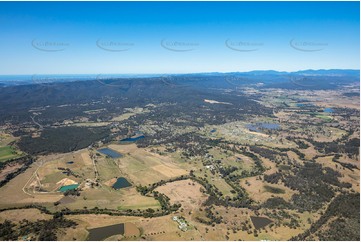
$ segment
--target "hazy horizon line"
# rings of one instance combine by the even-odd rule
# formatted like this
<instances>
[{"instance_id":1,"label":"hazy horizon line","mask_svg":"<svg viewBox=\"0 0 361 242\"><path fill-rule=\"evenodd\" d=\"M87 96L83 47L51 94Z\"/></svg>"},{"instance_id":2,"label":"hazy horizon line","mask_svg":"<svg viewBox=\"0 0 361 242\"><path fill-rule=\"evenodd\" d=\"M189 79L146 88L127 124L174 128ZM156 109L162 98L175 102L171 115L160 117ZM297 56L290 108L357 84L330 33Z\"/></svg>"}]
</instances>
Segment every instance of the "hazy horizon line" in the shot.
<instances>
[{"instance_id":1,"label":"hazy horizon line","mask_svg":"<svg viewBox=\"0 0 361 242\"><path fill-rule=\"evenodd\" d=\"M21 74L0 74L0 76L24 76L45 75L174 75L195 74L206 74L217 73L221 74L234 73L239 73L258 72L256 71L262 72L266 72L270 71L279 72L290 73L306 71L330 71L334 70L347 71L360 71L360 69L346 68L334 68L326 69L322 68L324 69L301 69L293 71L289 71L272 69L255 69L244 71L228 71L224 72L222 71L212 71L188 72L184 72L152 73L57 73L47 74L43 73Z\"/></svg>"}]
</instances>

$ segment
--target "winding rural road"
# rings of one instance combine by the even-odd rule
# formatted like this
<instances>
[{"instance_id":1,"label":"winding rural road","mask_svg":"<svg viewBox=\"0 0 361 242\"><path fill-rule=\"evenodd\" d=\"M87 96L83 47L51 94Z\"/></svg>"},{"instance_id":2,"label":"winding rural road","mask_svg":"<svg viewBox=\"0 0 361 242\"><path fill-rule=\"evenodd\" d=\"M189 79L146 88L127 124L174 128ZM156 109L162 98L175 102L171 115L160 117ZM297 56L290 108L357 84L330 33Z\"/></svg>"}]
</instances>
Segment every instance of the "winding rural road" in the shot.
<instances>
[{"instance_id":1,"label":"winding rural road","mask_svg":"<svg viewBox=\"0 0 361 242\"><path fill-rule=\"evenodd\" d=\"M30 116L34 124L38 125L40 127L38 128L42 130L43 128L43 126L39 123L36 121L35 120L36 115L34 116Z\"/></svg>"}]
</instances>

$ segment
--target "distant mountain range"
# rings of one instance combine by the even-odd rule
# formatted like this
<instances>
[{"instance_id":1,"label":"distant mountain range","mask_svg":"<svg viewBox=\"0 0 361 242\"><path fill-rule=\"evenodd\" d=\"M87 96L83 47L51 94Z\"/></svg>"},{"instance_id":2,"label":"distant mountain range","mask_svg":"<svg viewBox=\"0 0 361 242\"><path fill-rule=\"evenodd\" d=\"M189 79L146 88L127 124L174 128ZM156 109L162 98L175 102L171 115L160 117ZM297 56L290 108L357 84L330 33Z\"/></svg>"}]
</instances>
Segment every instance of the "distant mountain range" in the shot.
<instances>
[{"instance_id":1,"label":"distant mountain range","mask_svg":"<svg viewBox=\"0 0 361 242\"><path fill-rule=\"evenodd\" d=\"M150 79L153 78L159 78L164 81L176 85L188 85L196 87L221 88L231 88L237 86L250 85L254 85L271 88L307 88L327 89L336 87L340 84L360 82L360 70L346 69L336 69L322 70L304 70L293 72L289 72L270 70L258 70L246 72L236 72L222 73L218 72L202 73L178 74L102 74L94 75L90 74L78 75L6 75L0 75L0 86L28 85L31 84L54 83L81 81L109 80L140 78Z\"/></svg>"}]
</instances>

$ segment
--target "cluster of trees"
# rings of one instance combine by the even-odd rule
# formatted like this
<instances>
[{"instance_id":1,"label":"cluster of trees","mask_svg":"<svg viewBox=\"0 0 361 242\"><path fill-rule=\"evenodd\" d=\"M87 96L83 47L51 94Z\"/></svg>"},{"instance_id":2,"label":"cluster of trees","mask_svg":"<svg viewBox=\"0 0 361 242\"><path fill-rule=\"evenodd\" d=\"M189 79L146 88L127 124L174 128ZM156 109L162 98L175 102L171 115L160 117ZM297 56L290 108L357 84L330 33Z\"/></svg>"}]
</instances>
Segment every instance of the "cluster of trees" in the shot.
<instances>
[{"instance_id":1,"label":"cluster of trees","mask_svg":"<svg viewBox=\"0 0 361 242\"><path fill-rule=\"evenodd\" d=\"M295 229L301 226L300 223L300 219L299 215L289 213L283 209L272 209L274 210L265 213L268 217L273 219L275 227L276 226L285 226L290 228Z\"/></svg>"},{"instance_id":2,"label":"cluster of trees","mask_svg":"<svg viewBox=\"0 0 361 242\"><path fill-rule=\"evenodd\" d=\"M71 175L75 177L75 178L79 178L80 176L74 172L69 168L65 168L59 167L56 169L63 171L63 174L64 172L67 176Z\"/></svg>"},{"instance_id":3,"label":"cluster of trees","mask_svg":"<svg viewBox=\"0 0 361 242\"><path fill-rule=\"evenodd\" d=\"M268 198L262 205L262 207L268 208L271 209L293 209L293 205L290 203L284 200L283 198L279 197L270 197L272 198Z\"/></svg>"},{"instance_id":4,"label":"cluster of trees","mask_svg":"<svg viewBox=\"0 0 361 242\"><path fill-rule=\"evenodd\" d=\"M52 128L44 129L40 137L34 138L30 136L23 136L18 144L20 149L30 154L38 155L38 154L61 153L65 153L80 149L85 148L92 144L94 142L102 139L108 136L110 132L108 128L99 128L77 127L66 127Z\"/></svg>"},{"instance_id":5,"label":"cluster of trees","mask_svg":"<svg viewBox=\"0 0 361 242\"><path fill-rule=\"evenodd\" d=\"M161 180L158 182L151 184L148 185L150 186L142 186L140 185L136 186L136 190L142 194L143 195L145 195L152 192L158 187L166 184L167 183L181 180L185 180L190 178L190 176L186 175L181 175L181 176L173 178L171 178L167 180Z\"/></svg>"},{"instance_id":6,"label":"cluster of trees","mask_svg":"<svg viewBox=\"0 0 361 242\"><path fill-rule=\"evenodd\" d=\"M28 157L30 156L25 156L23 157L18 157L10 159L9 159L5 161L0 162L0 171L4 169L8 166L13 166L20 162L23 162L27 159L23 159Z\"/></svg>"},{"instance_id":7,"label":"cluster of trees","mask_svg":"<svg viewBox=\"0 0 361 242\"><path fill-rule=\"evenodd\" d=\"M59 213L66 215L88 214L104 214L112 216L134 216L147 217L145 218L152 217L163 216L169 214L169 212L162 210L156 210L149 208L144 210L136 209L119 210L104 208L97 208L99 207L90 208L84 207L83 209L79 209L71 210L67 208L62 209Z\"/></svg>"},{"instance_id":8,"label":"cluster of trees","mask_svg":"<svg viewBox=\"0 0 361 242\"><path fill-rule=\"evenodd\" d=\"M250 145L252 146L249 146L250 151L251 151L260 155L264 157L270 159L268 160L275 161L277 158L277 156L284 156L285 154L278 152L272 149L264 148L260 146Z\"/></svg>"},{"instance_id":9,"label":"cluster of trees","mask_svg":"<svg viewBox=\"0 0 361 242\"><path fill-rule=\"evenodd\" d=\"M203 224L215 226L215 224L219 224L222 223L223 219L223 217L217 215L212 212L213 207L212 205L210 206L205 207L204 212L205 210L205 218L203 217L196 217L196 220ZM208 232L206 229L206 233ZM217 212L216 212L217 214L219 213Z\"/></svg>"},{"instance_id":10,"label":"cluster of trees","mask_svg":"<svg viewBox=\"0 0 361 242\"><path fill-rule=\"evenodd\" d=\"M266 170L262 163L261 159L255 154L251 152L247 151L248 150L244 147L243 147L239 149L241 150L236 150L237 153L242 154L250 158L254 161L254 166L252 170L247 176L251 177L251 176L255 176L263 174L264 171ZM242 178L245 178L246 176L242 176Z\"/></svg>"},{"instance_id":11,"label":"cluster of trees","mask_svg":"<svg viewBox=\"0 0 361 242\"><path fill-rule=\"evenodd\" d=\"M334 196L336 191L340 190L342 188L351 186L349 185L351 184L340 182L338 178L342 175L340 173L331 169L327 167L323 169L322 165L314 162L305 162L304 165L305 166L297 167L293 170L294 175L289 174L284 176L282 180L285 185L293 190L297 190L300 194L293 194L292 199L293 205L298 209L302 211L314 211L320 209L325 203L330 201Z\"/></svg>"},{"instance_id":12,"label":"cluster of trees","mask_svg":"<svg viewBox=\"0 0 361 242\"><path fill-rule=\"evenodd\" d=\"M66 196L80 196L80 193L79 189L70 189L68 190L63 193L65 197Z\"/></svg>"},{"instance_id":13,"label":"cluster of trees","mask_svg":"<svg viewBox=\"0 0 361 242\"><path fill-rule=\"evenodd\" d=\"M228 176L235 171L236 171L240 168L233 166L229 166L227 167L220 167L219 170L220 174L224 177L227 177Z\"/></svg>"},{"instance_id":14,"label":"cluster of trees","mask_svg":"<svg viewBox=\"0 0 361 242\"><path fill-rule=\"evenodd\" d=\"M360 241L360 193L342 193L333 200L328 207L326 211L319 219L319 220L312 224L310 228L303 233L290 239L292 240L308 240L314 236L318 237L318 240L333 241Z\"/></svg>"},{"instance_id":15,"label":"cluster of trees","mask_svg":"<svg viewBox=\"0 0 361 242\"><path fill-rule=\"evenodd\" d=\"M167 214L178 210L181 206L181 204L180 203L171 205L169 197L168 197L164 194L160 193L157 191L153 191L153 195L155 199L159 201L162 210L167 212Z\"/></svg>"},{"instance_id":16,"label":"cluster of trees","mask_svg":"<svg viewBox=\"0 0 361 242\"><path fill-rule=\"evenodd\" d=\"M267 183L276 184L281 181L289 188L299 192L292 196L290 204L281 198L270 198L262 205L269 208L278 208L297 209L301 211L315 211L321 208L326 203L327 203L335 196L336 192L340 191L345 188L351 188L352 186L350 183L342 182L338 179L342 176L339 172L327 167L323 167L320 163L305 161L303 166L301 165L296 165L290 170L286 172L277 172L269 175L265 174L264 179Z\"/></svg>"},{"instance_id":17,"label":"cluster of trees","mask_svg":"<svg viewBox=\"0 0 361 242\"><path fill-rule=\"evenodd\" d=\"M339 164L344 168L348 169L352 171L355 169L359 169L358 168L356 165L349 163L342 162L339 160L341 157L341 155L340 154L336 154L332 159L332 161Z\"/></svg>"},{"instance_id":18,"label":"cluster of trees","mask_svg":"<svg viewBox=\"0 0 361 242\"><path fill-rule=\"evenodd\" d=\"M272 184L277 184L279 181L283 179L283 174L280 172L275 172L277 173L268 174L270 175L264 174L264 176L263 176L265 181Z\"/></svg>"},{"instance_id":19,"label":"cluster of trees","mask_svg":"<svg viewBox=\"0 0 361 242\"><path fill-rule=\"evenodd\" d=\"M64 82L58 82L43 84L23 85L11 86L0 89L0 103L2 103L2 108L0 111L0 123L4 123L8 122L13 124L20 125L31 121L28 111L34 107L40 107L41 113L39 116L39 122L43 124L52 124L55 122L60 122L81 116L87 116L92 120L99 118L111 118L111 114L118 109L122 110L123 108L132 107L139 105L137 98L128 98L134 96L127 92L131 82L139 85L132 85L135 89L144 90L152 89L134 79L122 79L121 82L113 86L105 85L96 80ZM98 110L103 108L102 112L91 114L84 113L84 111L91 110ZM144 92L143 98L152 95ZM152 82L147 84L152 87ZM149 99L145 103L151 103ZM159 87L153 84L153 86Z\"/></svg>"},{"instance_id":20,"label":"cluster of trees","mask_svg":"<svg viewBox=\"0 0 361 242\"><path fill-rule=\"evenodd\" d=\"M293 148L283 148L275 147L274 149L278 150L282 152L286 152L291 151L297 154L301 160L304 160L305 158L305 154L298 150L299 149Z\"/></svg>"},{"instance_id":21,"label":"cluster of trees","mask_svg":"<svg viewBox=\"0 0 361 242\"><path fill-rule=\"evenodd\" d=\"M228 181L236 194L231 198L227 196L223 198L223 193L214 185L213 184L209 184L206 178L198 177L194 176L189 176L192 180L197 182L202 185L205 190L203 191L209 195L208 199L205 201L203 205L205 206L214 205L212 204L228 207L226 206L239 207L250 207L252 203L252 201L247 195L247 194L243 188L242 188L237 184Z\"/></svg>"},{"instance_id":22,"label":"cluster of trees","mask_svg":"<svg viewBox=\"0 0 361 242\"><path fill-rule=\"evenodd\" d=\"M187 133L179 135L174 135L174 131L163 130L152 135L148 136L144 139L138 140L136 145L139 147L146 147L150 145L168 144L172 144L172 148L168 146L168 149L173 151L178 150L182 150L182 156L186 159L195 156L202 156L206 155L208 149L212 147L217 145L220 141L219 139L209 139L202 136L194 132Z\"/></svg>"},{"instance_id":23,"label":"cluster of trees","mask_svg":"<svg viewBox=\"0 0 361 242\"><path fill-rule=\"evenodd\" d=\"M38 220L34 222L29 221L25 219L16 224L8 220L7 220L0 224L0 240L24 240L23 236L24 237L29 240L50 241L57 241L57 231L61 229L77 226L77 223L71 220L66 219L62 216L56 213L51 220Z\"/></svg>"},{"instance_id":24,"label":"cluster of trees","mask_svg":"<svg viewBox=\"0 0 361 242\"><path fill-rule=\"evenodd\" d=\"M359 157L359 153L360 139L358 138L347 139L347 137L342 137L340 138L330 142L321 142L315 141L311 139L308 139L309 142L312 143L319 152L325 154L346 154L349 158L354 159L355 159Z\"/></svg>"},{"instance_id":25,"label":"cluster of trees","mask_svg":"<svg viewBox=\"0 0 361 242\"><path fill-rule=\"evenodd\" d=\"M21 209L26 209L33 208L37 209L42 213L48 214L51 215L53 214L46 208L40 205L34 204L30 204L28 205L16 207L9 207L0 209L0 212L12 210Z\"/></svg>"},{"instance_id":26,"label":"cluster of trees","mask_svg":"<svg viewBox=\"0 0 361 242\"><path fill-rule=\"evenodd\" d=\"M300 149L306 149L310 147L308 144L303 141L298 139L294 139L293 141L297 144Z\"/></svg>"}]
</instances>

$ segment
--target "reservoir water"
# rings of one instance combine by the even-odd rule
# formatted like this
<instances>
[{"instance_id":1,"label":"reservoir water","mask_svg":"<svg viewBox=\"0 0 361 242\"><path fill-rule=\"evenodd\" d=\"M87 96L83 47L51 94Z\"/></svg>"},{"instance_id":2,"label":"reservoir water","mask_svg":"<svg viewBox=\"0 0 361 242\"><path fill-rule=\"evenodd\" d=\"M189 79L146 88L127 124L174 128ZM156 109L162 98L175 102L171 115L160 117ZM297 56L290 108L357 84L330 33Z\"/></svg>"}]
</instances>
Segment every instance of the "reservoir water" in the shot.
<instances>
[{"instance_id":1,"label":"reservoir water","mask_svg":"<svg viewBox=\"0 0 361 242\"><path fill-rule=\"evenodd\" d=\"M88 230L89 232L88 240L91 241L100 241L105 240L105 239L114 235L124 235L125 231L125 228L124 223L120 223L122 224L117 224L103 227L95 228Z\"/></svg>"},{"instance_id":2,"label":"reservoir water","mask_svg":"<svg viewBox=\"0 0 361 242\"><path fill-rule=\"evenodd\" d=\"M122 154L119 153L111 149L107 148L104 148L97 150L99 152L106 155L111 157L112 158L118 158L122 157Z\"/></svg>"},{"instance_id":3,"label":"reservoir water","mask_svg":"<svg viewBox=\"0 0 361 242\"><path fill-rule=\"evenodd\" d=\"M117 189L117 190L121 188L130 187L131 185L132 184L128 182L128 180L122 177L119 177L115 183L114 183L112 187L115 189Z\"/></svg>"},{"instance_id":4,"label":"reservoir water","mask_svg":"<svg viewBox=\"0 0 361 242\"><path fill-rule=\"evenodd\" d=\"M273 222L273 221L268 218L264 217L259 217L251 216L251 220L256 229L259 229L264 227Z\"/></svg>"},{"instance_id":5,"label":"reservoir water","mask_svg":"<svg viewBox=\"0 0 361 242\"><path fill-rule=\"evenodd\" d=\"M332 113L335 111L331 108L325 108L324 111L326 113Z\"/></svg>"},{"instance_id":6,"label":"reservoir water","mask_svg":"<svg viewBox=\"0 0 361 242\"><path fill-rule=\"evenodd\" d=\"M78 184L71 184L73 185L69 185L60 187L59 191L62 192L64 192L70 190L75 189L80 185Z\"/></svg>"}]
</instances>

